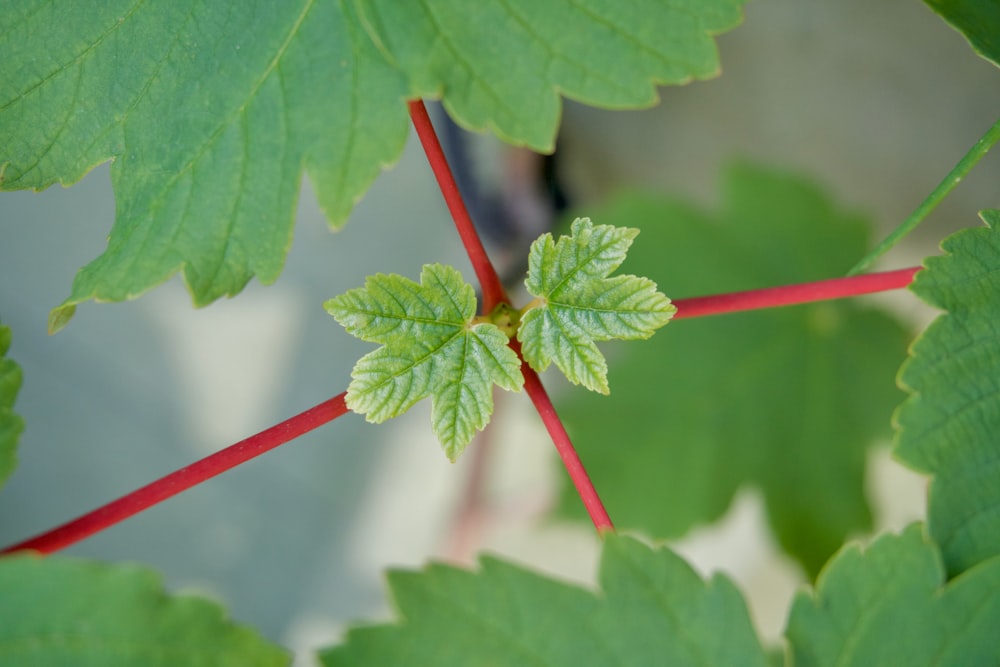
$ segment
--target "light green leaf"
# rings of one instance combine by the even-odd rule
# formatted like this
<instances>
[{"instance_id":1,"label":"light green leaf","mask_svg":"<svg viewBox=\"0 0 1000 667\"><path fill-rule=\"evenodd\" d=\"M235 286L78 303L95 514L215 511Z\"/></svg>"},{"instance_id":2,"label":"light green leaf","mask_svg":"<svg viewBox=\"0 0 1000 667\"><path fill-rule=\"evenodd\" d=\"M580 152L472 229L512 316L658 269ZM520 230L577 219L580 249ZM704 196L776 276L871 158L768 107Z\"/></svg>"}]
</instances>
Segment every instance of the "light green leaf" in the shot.
<instances>
[{"instance_id":1,"label":"light green leaf","mask_svg":"<svg viewBox=\"0 0 1000 667\"><path fill-rule=\"evenodd\" d=\"M20 367L6 356L11 343L11 332L9 328L0 324L0 487L14 470L16 463L16 448L18 439L24 427L23 419L13 411L13 406L22 381L22 373Z\"/></svg>"},{"instance_id":2,"label":"light green leaf","mask_svg":"<svg viewBox=\"0 0 1000 667\"><path fill-rule=\"evenodd\" d=\"M705 583L682 559L665 549L652 549L628 537L606 535L599 575L601 593L597 595L489 557L481 559L479 573L436 564L419 573L390 572L389 583L401 618L401 623L350 630L344 645L327 650L320 656L325 667L347 667L376 665L453 667L486 664L495 667L577 667L584 665L676 666L730 665L764 667L768 661L752 628L743 599L729 580L718 574Z\"/></svg>"},{"instance_id":3,"label":"light green leaf","mask_svg":"<svg viewBox=\"0 0 1000 667\"><path fill-rule=\"evenodd\" d=\"M229 5L189 1L137 3L120 0L93 4L33 2L4 3L0 58L0 189L42 189L54 183L72 184L97 164L111 159L117 211L106 252L78 273L70 296L50 317L54 329L66 324L76 304L88 299L115 301L134 298L181 270L197 306L240 291L253 275L268 284L278 276L291 240L292 221L303 169L308 173L323 209L339 225L382 167L398 159L408 130L403 79L381 56L353 15L350 3L253 1Z\"/></svg>"},{"instance_id":4,"label":"light green leaf","mask_svg":"<svg viewBox=\"0 0 1000 667\"><path fill-rule=\"evenodd\" d=\"M1000 66L1000 4L992 0L924 0L934 11L966 38L974 50L981 56L995 65Z\"/></svg>"},{"instance_id":5,"label":"light green leaf","mask_svg":"<svg viewBox=\"0 0 1000 667\"><path fill-rule=\"evenodd\" d=\"M649 107L657 101L656 84L677 84L718 75L719 63L713 36L739 24L743 0L642 0L627 3L589 0L583 2L515 0L508 2L468 2L464 0L438 0L400 3L389 0L356 0L361 18L376 43L409 78L411 96L441 98L450 115L467 128L492 131L507 141L550 152L561 113L560 94L588 104L613 108Z\"/></svg>"},{"instance_id":6,"label":"light green leaf","mask_svg":"<svg viewBox=\"0 0 1000 667\"><path fill-rule=\"evenodd\" d=\"M646 339L670 320L676 310L651 280L629 275L606 277L621 265L639 230L605 225L593 225L589 218L579 218L572 223L571 234L554 241L551 234L544 234L532 244L529 256L529 268L525 284L529 293L540 302L523 314L518 335L524 358L535 370L544 371L553 361L571 382L605 394L609 393L606 360L597 348L595 341Z\"/></svg>"},{"instance_id":7,"label":"light green leaf","mask_svg":"<svg viewBox=\"0 0 1000 667\"><path fill-rule=\"evenodd\" d=\"M986 667L1000 663L1000 642L996 641L1000 618L1000 559L994 558L947 582L937 547L924 538L921 524L913 524L900 535L884 535L864 549L852 545L841 551L821 573L814 592L799 593L793 604L786 634L790 644L792 662L796 667L902 665L909 667L938 666Z\"/></svg>"},{"instance_id":8,"label":"light green leaf","mask_svg":"<svg viewBox=\"0 0 1000 667\"><path fill-rule=\"evenodd\" d=\"M888 437L891 412L901 396L893 383L899 361L905 354L906 333L891 317L850 300L678 321L641 346L609 344L611 398L571 391L556 402L580 454L616 525L667 538L679 537L694 526L721 517L737 490L752 485L761 491L773 530L782 546L814 574L848 536L871 527L863 483L867 448L879 437ZM758 167L738 166L725 174L721 211L710 214L672 199L632 194L618 198L593 216L611 224L629 224L643 229L639 239L623 268L652 278L676 299L827 278L842 273L865 252L867 227L863 219L839 209L815 186L796 177ZM587 519L572 486L564 484L558 511L565 516Z\"/></svg>"},{"instance_id":9,"label":"light green leaf","mask_svg":"<svg viewBox=\"0 0 1000 667\"><path fill-rule=\"evenodd\" d=\"M493 383L516 392L523 384L518 355L508 346L509 339L495 324L475 320L476 302L474 291L454 268L436 264L423 266L420 285L402 276L378 274L367 279L365 287L352 290L325 303L325 307L349 333L363 340L384 345L356 362L347 394L348 407L366 416L368 421L379 423L403 413L418 401L428 396L432 398L432 425L448 456L454 462L476 432L486 426L493 411Z\"/></svg>"},{"instance_id":10,"label":"light green leaf","mask_svg":"<svg viewBox=\"0 0 1000 667\"><path fill-rule=\"evenodd\" d=\"M1000 371L1000 211L990 210L980 213L988 227L960 231L941 243L946 255L929 258L909 289L929 304L947 311L936 319L911 347L911 355L899 372L899 383L911 393L894 417L898 428L895 455L914 469L934 475L929 491L928 530L941 547L948 573L954 575L1000 553Z\"/></svg>"},{"instance_id":11,"label":"light green leaf","mask_svg":"<svg viewBox=\"0 0 1000 667\"><path fill-rule=\"evenodd\" d=\"M289 665L291 660L284 650L265 641L255 632L224 619L222 608L206 600L190 596L166 596L157 573L131 565L115 566L60 557L41 558L32 554L0 558L0 664L22 667L54 667L62 665L77 667L173 666L238 667Z\"/></svg>"}]
</instances>

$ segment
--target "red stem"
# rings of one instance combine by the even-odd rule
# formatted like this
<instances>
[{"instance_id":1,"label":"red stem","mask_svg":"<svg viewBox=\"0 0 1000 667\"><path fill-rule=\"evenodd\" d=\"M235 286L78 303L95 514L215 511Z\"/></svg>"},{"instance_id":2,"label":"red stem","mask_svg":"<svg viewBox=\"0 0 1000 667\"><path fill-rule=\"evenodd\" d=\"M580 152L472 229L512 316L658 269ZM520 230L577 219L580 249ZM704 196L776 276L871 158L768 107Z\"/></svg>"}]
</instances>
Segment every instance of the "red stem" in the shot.
<instances>
[{"instance_id":1,"label":"red stem","mask_svg":"<svg viewBox=\"0 0 1000 667\"><path fill-rule=\"evenodd\" d=\"M768 288L677 300L673 302L677 309L674 319L704 316L828 300L903 288L910 284L919 266L905 269Z\"/></svg>"},{"instance_id":2,"label":"red stem","mask_svg":"<svg viewBox=\"0 0 1000 667\"><path fill-rule=\"evenodd\" d=\"M71 521L46 532L1 550L0 554L28 550L48 554L67 547L203 482L333 420L347 413L345 399L346 393L342 393L293 417L172 473Z\"/></svg>"},{"instance_id":3,"label":"red stem","mask_svg":"<svg viewBox=\"0 0 1000 667\"><path fill-rule=\"evenodd\" d=\"M525 381L524 386L550 436L575 488L579 495L591 520L599 534L614 531L614 526L559 417L536 372L523 362L522 371Z\"/></svg>"},{"instance_id":4,"label":"red stem","mask_svg":"<svg viewBox=\"0 0 1000 667\"><path fill-rule=\"evenodd\" d=\"M425 106L421 100L409 101L409 110L412 121L464 246L472 264L483 293L483 313L489 313L500 303L509 302L504 288L486 252L461 196Z\"/></svg>"}]
</instances>

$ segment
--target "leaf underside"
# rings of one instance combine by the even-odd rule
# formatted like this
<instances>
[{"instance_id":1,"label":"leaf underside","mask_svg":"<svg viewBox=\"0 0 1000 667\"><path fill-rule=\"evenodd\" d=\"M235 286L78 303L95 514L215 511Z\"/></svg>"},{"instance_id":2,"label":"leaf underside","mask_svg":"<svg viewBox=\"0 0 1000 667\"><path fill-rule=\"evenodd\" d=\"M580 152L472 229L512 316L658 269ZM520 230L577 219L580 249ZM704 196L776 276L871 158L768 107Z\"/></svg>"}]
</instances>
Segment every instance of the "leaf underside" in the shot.
<instances>
[{"instance_id":1,"label":"leaf underside","mask_svg":"<svg viewBox=\"0 0 1000 667\"><path fill-rule=\"evenodd\" d=\"M188 596L167 597L164 593L158 576L150 570L133 566L115 566L54 556L17 555L0 558L0 664L24 667L66 665L77 667L153 666L258 667L289 665L289 657L283 649L265 642L256 632L230 622L218 606L204 599Z\"/></svg>"},{"instance_id":2,"label":"leaf underside","mask_svg":"<svg viewBox=\"0 0 1000 667\"><path fill-rule=\"evenodd\" d=\"M800 592L791 608L786 635L790 645L791 663L798 667L866 667L873 665L943 666L948 665L985 666L1000 664L1000 645L996 634L1000 619L1000 558L992 558L948 582L937 547L924 537L921 524L913 524L900 535L882 535L864 550L852 545L841 551L821 573L815 592Z\"/></svg>"},{"instance_id":3,"label":"leaf underside","mask_svg":"<svg viewBox=\"0 0 1000 667\"><path fill-rule=\"evenodd\" d=\"M541 300L541 304L527 310L522 317L518 337L525 360L536 370L544 371L553 361L570 381L603 394L609 393L606 361L595 345L595 341L646 339L670 320L676 309L651 280L630 275L607 277L621 265L639 230L605 225L593 225L589 218L579 218L572 223L570 234L555 241L550 233L543 234L530 248L528 273L525 283L528 292Z\"/></svg>"},{"instance_id":4,"label":"leaf underside","mask_svg":"<svg viewBox=\"0 0 1000 667\"><path fill-rule=\"evenodd\" d=\"M11 332L9 328L0 324L0 488L16 467L16 448L19 437L24 427L24 420L12 410L22 381L22 373L20 367L6 356L11 343Z\"/></svg>"},{"instance_id":5,"label":"leaf underside","mask_svg":"<svg viewBox=\"0 0 1000 667\"><path fill-rule=\"evenodd\" d=\"M863 487L866 450L880 436L889 437L889 418L900 396L892 381L905 350L906 332L888 315L844 301L676 322L647 343L636 346L607 345L614 358L609 378L614 391L608 399L573 391L556 402L572 437L616 525L663 537L678 537L697 524L711 521L724 514L736 490L750 483L760 489L773 530L783 548L814 574L847 537L872 525ZM623 268L654 279L674 296L711 294L819 279L844 272L866 249L866 225L860 218L838 210L814 185L781 173L744 165L731 169L725 177L722 211L712 215L671 199L637 195L623 196L593 215L604 222L641 227L641 241L632 250ZM586 519L571 486L565 482L557 511L564 516Z\"/></svg>"},{"instance_id":6,"label":"leaf underside","mask_svg":"<svg viewBox=\"0 0 1000 667\"><path fill-rule=\"evenodd\" d=\"M239 292L253 276L268 284L277 278L291 241L293 215L304 170L332 224L339 226L382 168L398 160L409 128L404 99L425 95L436 97L466 126L492 129L508 141L543 148L551 146L559 118L559 91L591 104L613 107L647 106L655 101L655 85L711 76L719 70L713 36L738 24L742 0L648 2L626 8L616 3L471 3L440 0L423 3L316 2L309 0L276 3L259 0L229 5L182 0L160 4L123 0L83 4L33 0L5 5L0 47L0 190L42 189L56 183L73 184L100 163L112 160L111 176L116 198L116 217L105 252L77 273L70 295L50 316L50 329L64 327L80 302L131 300L180 271L198 306Z\"/></svg>"},{"instance_id":7,"label":"leaf underside","mask_svg":"<svg viewBox=\"0 0 1000 667\"><path fill-rule=\"evenodd\" d=\"M981 213L988 226L960 231L942 242L943 256L929 258L909 289L932 306L945 310L912 345L910 357L900 370L899 382L910 394L894 416L898 431L894 454L906 464L934 476L929 491L928 529L935 542L940 543L948 573L952 576L1000 553L1000 380L1000 255L1000 211L990 210Z\"/></svg>"},{"instance_id":8,"label":"leaf underside","mask_svg":"<svg viewBox=\"0 0 1000 667\"><path fill-rule=\"evenodd\" d=\"M485 427L493 411L493 384L516 392L523 383L518 356L509 346L507 336L496 326L487 322L473 323L476 312L475 293L455 268L434 264L423 267L420 284L400 276L379 274L368 278L364 287L352 290L326 302L325 307L351 335L383 346L361 358L355 365L347 394L348 407L366 416L368 421L379 423L403 413L428 395L432 400L432 425L448 457L454 462L477 431Z\"/></svg>"},{"instance_id":9,"label":"leaf underside","mask_svg":"<svg viewBox=\"0 0 1000 667\"><path fill-rule=\"evenodd\" d=\"M549 579L493 558L482 558L478 573L436 564L420 572L390 572L389 584L402 620L399 624L351 629L344 644L321 653L325 667L346 667L375 665L455 667L465 665L572 667L583 665L738 665L750 667L767 666L767 659L753 630L744 601L729 580L718 574L705 583L683 560L666 549L654 550L628 537L606 535L599 576L601 595Z\"/></svg>"}]
</instances>

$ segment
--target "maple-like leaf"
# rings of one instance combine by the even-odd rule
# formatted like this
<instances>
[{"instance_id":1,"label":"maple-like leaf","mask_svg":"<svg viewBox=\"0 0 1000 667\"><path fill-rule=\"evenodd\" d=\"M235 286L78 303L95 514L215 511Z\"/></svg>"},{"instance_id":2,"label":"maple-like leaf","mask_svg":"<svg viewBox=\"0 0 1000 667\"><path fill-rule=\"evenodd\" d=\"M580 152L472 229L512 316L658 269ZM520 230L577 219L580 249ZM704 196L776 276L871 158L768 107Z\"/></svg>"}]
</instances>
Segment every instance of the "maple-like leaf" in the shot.
<instances>
[{"instance_id":1,"label":"maple-like leaf","mask_svg":"<svg viewBox=\"0 0 1000 667\"><path fill-rule=\"evenodd\" d=\"M589 218L579 218L572 223L571 234L555 241L551 234L544 234L532 244L529 256L529 269L525 284L529 293L537 298L538 304L527 309L522 318L518 336L525 360L536 370L543 371L554 361L570 381L604 394L609 393L606 361L594 342L615 339L646 339L669 321L676 309L651 280L630 275L607 277L622 264L638 229L593 224Z\"/></svg>"},{"instance_id":2,"label":"maple-like leaf","mask_svg":"<svg viewBox=\"0 0 1000 667\"><path fill-rule=\"evenodd\" d=\"M383 346L361 358L354 367L346 401L350 409L365 415L368 421L378 423L402 414L424 397L432 397L432 425L448 457L454 462L476 432L486 426L493 411L492 384L516 392L523 384L519 360L506 335L493 323L475 320L476 306L475 292L456 269L438 264L424 265L419 284L402 276L380 274L367 278L365 287L355 289L326 302L325 307L351 335Z\"/></svg>"},{"instance_id":3,"label":"maple-like leaf","mask_svg":"<svg viewBox=\"0 0 1000 667\"><path fill-rule=\"evenodd\" d=\"M454 667L486 664L495 667L576 667L583 665L675 666L736 665L743 667L765 667L768 663L740 593L728 578L718 573L706 581L678 556L665 548L651 548L630 537L608 534L604 539L599 575L600 594L554 580L488 556L482 559L479 573L436 564L421 572L391 572L388 581L402 619L398 624L351 629L342 645L323 651L320 657L325 667L355 667L374 665Z\"/></svg>"}]
</instances>

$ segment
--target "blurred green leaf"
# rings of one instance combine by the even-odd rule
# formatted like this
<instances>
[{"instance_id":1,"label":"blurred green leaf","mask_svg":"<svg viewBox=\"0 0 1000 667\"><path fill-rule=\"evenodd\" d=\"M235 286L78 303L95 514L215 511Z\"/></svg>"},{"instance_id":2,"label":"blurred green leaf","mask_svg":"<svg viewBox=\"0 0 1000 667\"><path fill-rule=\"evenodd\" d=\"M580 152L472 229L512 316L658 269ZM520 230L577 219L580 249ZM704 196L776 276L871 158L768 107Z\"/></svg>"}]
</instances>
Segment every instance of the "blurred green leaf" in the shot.
<instances>
[{"instance_id":1,"label":"blurred green leaf","mask_svg":"<svg viewBox=\"0 0 1000 667\"><path fill-rule=\"evenodd\" d=\"M539 302L523 314L517 334L525 360L537 371L544 371L553 361L571 382L604 394L608 393L606 360L596 346L595 341L646 339L670 320L676 310L650 279L627 275L607 277L623 263L638 230L607 225L593 225L589 218L579 218L572 223L570 233L555 241L551 234L545 233L531 245L525 287Z\"/></svg>"},{"instance_id":2,"label":"blurred green leaf","mask_svg":"<svg viewBox=\"0 0 1000 667\"><path fill-rule=\"evenodd\" d=\"M931 305L945 310L912 345L910 357L900 371L900 383L911 393L894 417L898 428L895 455L916 469L933 475L929 494L928 531L941 547L948 573L952 576L1000 553L1000 351L1000 211L990 210L980 213L988 227L960 231L941 243L946 255L929 258L909 289Z\"/></svg>"},{"instance_id":3,"label":"blurred green leaf","mask_svg":"<svg viewBox=\"0 0 1000 667\"><path fill-rule=\"evenodd\" d=\"M578 667L582 665L672 665L740 665L744 667L764 667L769 663L751 625L744 601L728 579L718 574L705 583L683 560L666 549L652 549L628 537L606 535L599 575L600 595L541 576L492 558L482 558L479 573L436 564L421 572L393 572L388 578L401 618L399 623L350 630L343 645L329 649L320 656L325 667L384 666L444 667L478 665L497 667Z\"/></svg>"},{"instance_id":4,"label":"blurred green leaf","mask_svg":"<svg viewBox=\"0 0 1000 667\"><path fill-rule=\"evenodd\" d=\"M16 467L16 448L19 437L24 427L24 420L13 411L13 406L22 381L22 373L20 367L6 356L11 343L11 332L9 328L0 324L0 488Z\"/></svg>"},{"instance_id":5,"label":"blurred green leaf","mask_svg":"<svg viewBox=\"0 0 1000 667\"><path fill-rule=\"evenodd\" d=\"M611 397L569 391L557 403L582 458L617 525L641 530L658 537L679 537L696 524L712 521L725 512L736 489L752 484L762 492L771 524L782 546L814 574L848 535L871 527L863 485L867 448L881 435L889 436L889 418L899 397L893 378L905 348L905 331L892 317L850 301L824 303L676 322L648 342L608 348ZM672 199L638 195L623 196L591 215L607 223L640 227L642 242L633 247L623 269L652 278L673 299L820 279L840 274L865 252L868 226L859 217L840 211L813 185L795 177L744 165L726 173L722 211L712 215ZM584 519L583 509L569 485L565 483L558 513Z\"/></svg>"},{"instance_id":6,"label":"blurred green leaf","mask_svg":"<svg viewBox=\"0 0 1000 667\"><path fill-rule=\"evenodd\" d=\"M560 95L592 105L613 108L649 107L657 101L656 84L680 84L717 75L720 67L713 37L738 25L744 0L645 0L622 3L601 0L537 2L526 0L499 3L456 0L400 3L389 0L355 0L363 22L387 57L408 76L412 97L441 98L450 116L467 128L492 131L507 141L551 152L561 113Z\"/></svg>"},{"instance_id":7,"label":"blurred green leaf","mask_svg":"<svg viewBox=\"0 0 1000 667\"><path fill-rule=\"evenodd\" d=\"M842 550L821 573L814 592L802 592L796 597L791 610L786 635L789 642L792 662L796 667L902 665L909 667L940 666L985 667L1000 664L1000 642L996 641L1000 618L1000 559L994 558L948 582L937 547L924 538L922 524L913 524L900 535L883 535L865 549L853 545Z\"/></svg>"},{"instance_id":8,"label":"blurred green leaf","mask_svg":"<svg viewBox=\"0 0 1000 667\"><path fill-rule=\"evenodd\" d=\"M974 51L995 65L1000 66L1000 4L994 0L924 0L927 5L967 39Z\"/></svg>"},{"instance_id":9,"label":"blurred green leaf","mask_svg":"<svg viewBox=\"0 0 1000 667\"><path fill-rule=\"evenodd\" d=\"M16 555L0 558L0 664L21 667L66 667L184 666L224 667L278 666L291 664L288 654L282 649L267 643L253 631L226 621L220 607L206 600L190 596L165 596L157 574L132 565L117 566L60 557L41 558L35 555Z\"/></svg>"}]
</instances>

